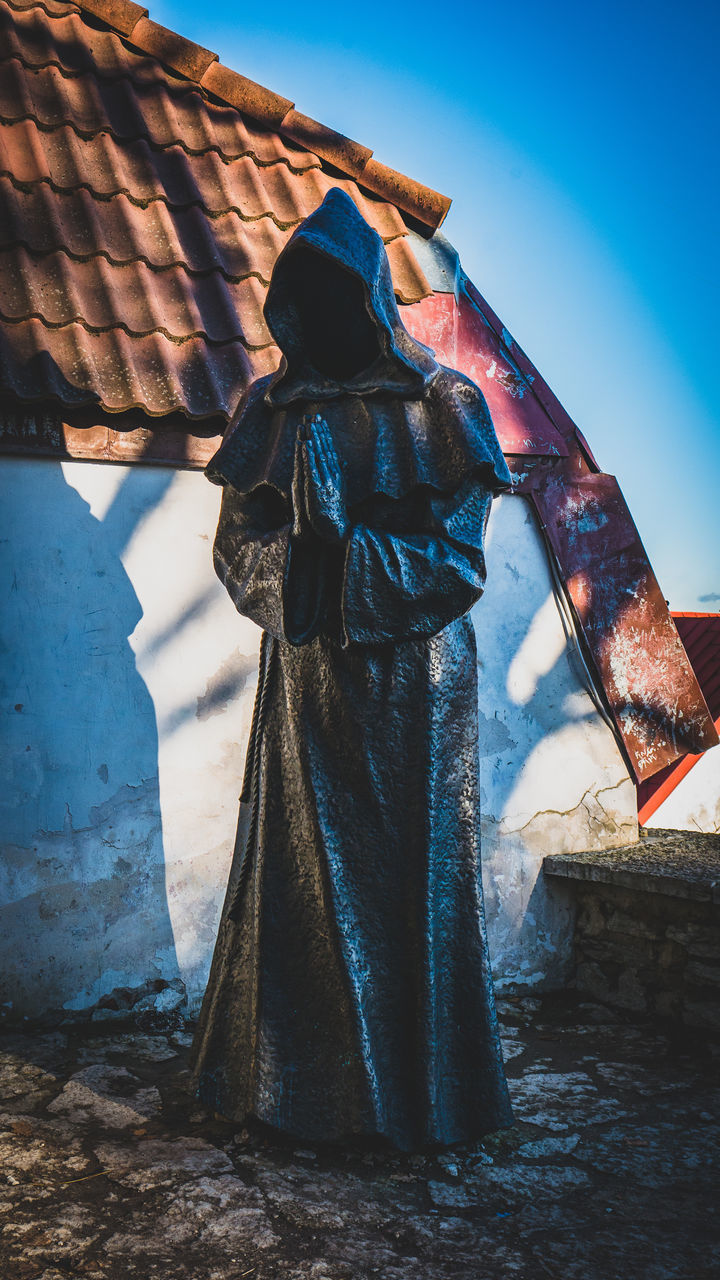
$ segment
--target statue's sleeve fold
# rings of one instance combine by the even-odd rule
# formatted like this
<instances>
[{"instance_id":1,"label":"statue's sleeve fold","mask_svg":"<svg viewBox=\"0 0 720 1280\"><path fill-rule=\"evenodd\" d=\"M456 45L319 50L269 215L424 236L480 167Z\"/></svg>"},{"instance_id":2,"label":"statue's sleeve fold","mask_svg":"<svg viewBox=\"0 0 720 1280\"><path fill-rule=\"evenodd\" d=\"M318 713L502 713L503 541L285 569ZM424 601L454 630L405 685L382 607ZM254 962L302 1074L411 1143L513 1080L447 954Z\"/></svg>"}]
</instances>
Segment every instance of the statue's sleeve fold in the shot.
<instances>
[{"instance_id":1,"label":"statue's sleeve fold","mask_svg":"<svg viewBox=\"0 0 720 1280\"><path fill-rule=\"evenodd\" d=\"M214 546L214 565L237 610L272 635L295 645L309 643L322 627L329 555L318 541L299 542L291 535L291 515L286 500L270 486L263 486L249 494L242 494L227 484L224 488L220 515Z\"/></svg>"},{"instance_id":2,"label":"statue's sleeve fold","mask_svg":"<svg viewBox=\"0 0 720 1280\"><path fill-rule=\"evenodd\" d=\"M455 495L437 495L428 501L427 527L417 532L396 533L357 524L351 532L346 552L341 606L343 643L390 643L435 634L471 608L482 594L486 576L483 540L493 493L484 485L471 479Z\"/></svg>"}]
</instances>

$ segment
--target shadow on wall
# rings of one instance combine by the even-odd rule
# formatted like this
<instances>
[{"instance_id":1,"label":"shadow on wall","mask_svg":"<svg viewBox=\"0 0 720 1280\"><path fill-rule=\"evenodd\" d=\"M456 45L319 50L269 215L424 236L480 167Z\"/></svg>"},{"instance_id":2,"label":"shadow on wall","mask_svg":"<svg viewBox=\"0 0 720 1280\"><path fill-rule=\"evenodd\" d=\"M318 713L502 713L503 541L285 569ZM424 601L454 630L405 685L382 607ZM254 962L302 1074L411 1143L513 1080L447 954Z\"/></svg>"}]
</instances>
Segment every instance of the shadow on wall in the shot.
<instances>
[{"instance_id":1,"label":"shadow on wall","mask_svg":"<svg viewBox=\"0 0 720 1280\"><path fill-rule=\"evenodd\" d=\"M143 612L120 558L139 523L160 500L172 477L166 470L150 472L141 493L122 480L102 522L65 479L60 461L5 459L0 470L0 587L4 601L0 631L2 654L3 784L0 799L3 847L0 874L0 963L3 1013L36 1016L49 1009L84 1010L101 1003L124 1007L140 996L170 1008L182 990L166 898L164 850L158 787L158 739L155 711L128 640Z\"/></svg>"},{"instance_id":2,"label":"shadow on wall","mask_svg":"<svg viewBox=\"0 0 720 1280\"><path fill-rule=\"evenodd\" d=\"M474 615L478 642L483 879L493 968L498 990L562 986L567 979L572 957L573 915L567 887L544 881L541 864L546 854L616 846L637 839L636 792L613 734L597 712L573 658L555 599L548 561L532 510L524 497L503 496L493 507L488 540L488 588Z\"/></svg>"}]
</instances>

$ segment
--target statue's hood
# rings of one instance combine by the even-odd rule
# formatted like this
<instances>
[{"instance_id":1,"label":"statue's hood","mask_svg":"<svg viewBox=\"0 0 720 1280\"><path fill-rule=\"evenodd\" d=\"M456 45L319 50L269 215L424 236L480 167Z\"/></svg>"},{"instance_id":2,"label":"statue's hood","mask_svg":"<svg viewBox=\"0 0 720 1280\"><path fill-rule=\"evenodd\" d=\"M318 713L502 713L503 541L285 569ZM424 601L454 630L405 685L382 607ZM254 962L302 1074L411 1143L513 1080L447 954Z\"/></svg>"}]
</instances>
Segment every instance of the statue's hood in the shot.
<instances>
[{"instance_id":1,"label":"statue's hood","mask_svg":"<svg viewBox=\"0 0 720 1280\"><path fill-rule=\"evenodd\" d=\"M469 378L437 364L431 352L410 336L399 318L385 246L343 191L332 188L319 208L301 224L276 262L265 307L266 321L284 357L277 373L260 378L249 387L206 474L214 483L229 484L243 494L270 485L290 504L297 433L305 413L322 413L334 439L352 508L376 494L395 500L423 487L453 493L472 476L496 493L510 486L510 477L481 391ZM348 354L353 359L342 377L327 370L341 369ZM320 367L329 351L332 357L324 373Z\"/></svg>"},{"instance_id":2,"label":"statue's hood","mask_svg":"<svg viewBox=\"0 0 720 1280\"><path fill-rule=\"evenodd\" d=\"M264 310L267 325L284 358L266 394L270 403L280 405L298 399L323 399L341 395L366 395L378 392L421 398L439 370L431 350L411 337L400 319L387 254L382 240L361 215L351 198L340 188L331 188L321 205L296 230L275 264ZM318 369L313 362L306 324L302 319L302 306L307 299L300 296L297 266L301 256L310 267L302 293L313 292L313 263L318 279L332 277L328 264L336 270L337 288L333 301L339 310L339 330L367 327L368 316L375 330L374 352L369 365L345 376ZM361 290L349 283L346 272L362 286ZM347 284L347 302L343 294Z\"/></svg>"}]
</instances>

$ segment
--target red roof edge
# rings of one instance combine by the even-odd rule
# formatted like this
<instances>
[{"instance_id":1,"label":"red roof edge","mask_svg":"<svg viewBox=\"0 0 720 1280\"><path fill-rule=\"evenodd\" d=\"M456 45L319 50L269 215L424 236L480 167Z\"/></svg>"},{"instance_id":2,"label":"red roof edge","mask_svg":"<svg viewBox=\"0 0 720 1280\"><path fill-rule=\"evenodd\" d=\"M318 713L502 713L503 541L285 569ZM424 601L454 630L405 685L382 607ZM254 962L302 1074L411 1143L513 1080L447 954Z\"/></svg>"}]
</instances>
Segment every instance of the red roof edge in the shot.
<instances>
[{"instance_id":1,"label":"red roof edge","mask_svg":"<svg viewBox=\"0 0 720 1280\"><path fill-rule=\"evenodd\" d=\"M638 785L638 821L642 827L702 758L702 754L686 754L659 774ZM720 734L720 716L715 721L715 726Z\"/></svg>"},{"instance_id":2,"label":"red roof edge","mask_svg":"<svg viewBox=\"0 0 720 1280\"><path fill-rule=\"evenodd\" d=\"M716 729L720 730L720 612L672 610L671 614L703 694L708 704ZM701 758L701 754L687 753L660 772L638 785L638 817L641 824L650 818Z\"/></svg>"}]
</instances>

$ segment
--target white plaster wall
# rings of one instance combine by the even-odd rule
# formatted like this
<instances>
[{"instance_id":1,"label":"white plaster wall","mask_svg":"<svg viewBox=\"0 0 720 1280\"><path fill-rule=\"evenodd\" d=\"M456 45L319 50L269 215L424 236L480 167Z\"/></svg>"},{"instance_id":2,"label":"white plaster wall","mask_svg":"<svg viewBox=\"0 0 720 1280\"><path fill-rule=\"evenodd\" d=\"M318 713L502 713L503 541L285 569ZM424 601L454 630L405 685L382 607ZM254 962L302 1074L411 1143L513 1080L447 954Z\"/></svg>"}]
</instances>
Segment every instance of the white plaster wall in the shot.
<instances>
[{"instance_id":1,"label":"white plaster wall","mask_svg":"<svg viewBox=\"0 0 720 1280\"><path fill-rule=\"evenodd\" d=\"M236 613L212 570L211 551L220 493L199 474L162 468L6 458L0 466L0 590L2 594L0 704L3 743L0 797L0 969L4 1009L32 1016L51 1010L84 1011L115 990L168 982L197 1004L206 981L234 841L238 797L255 685L259 632ZM626 842L636 836L635 794L613 739L580 686L568 657L542 545L525 500L513 496L496 503L489 532L489 587L475 614L478 633L486 895L495 973L500 987L562 982L569 960L572 923L562 889L546 890L539 875L543 854Z\"/></svg>"},{"instance_id":2,"label":"white plaster wall","mask_svg":"<svg viewBox=\"0 0 720 1280\"><path fill-rule=\"evenodd\" d=\"M652 829L688 830L710 833L720 833L720 744L705 753L659 807L645 825Z\"/></svg>"},{"instance_id":3,"label":"white plaster wall","mask_svg":"<svg viewBox=\"0 0 720 1280\"><path fill-rule=\"evenodd\" d=\"M493 505L488 532L488 586L474 613L478 644L482 814L483 818L483 873L493 969L499 990L523 985L553 987L567 979L571 958L572 922L569 895L556 881L544 881L541 870L544 855L612 847L638 839L636 792L612 732L599 715L582 682L555 600L546 552L529 504L519 496L504 496Z\"/></svg>"},{"instance_id":4,"label":"white plaster wall","mask_svg":"<svg viewBox=\"0 0 720 1280\"><path fill-rule=\"evenodd\" d=\"M116 988L138 989L149 981L183 982L195 1000L205 985L233 843L240 783L254 692L259 632L237 614L211 568L211 547L221 494L199 474L164 468L14 459L0 465L2 644L1 707L3 741L0 828L4 845L0 870L0 968L3 1004L34 1016L48 1009L83 1010Z\"/></svg>"}]
</instances>

